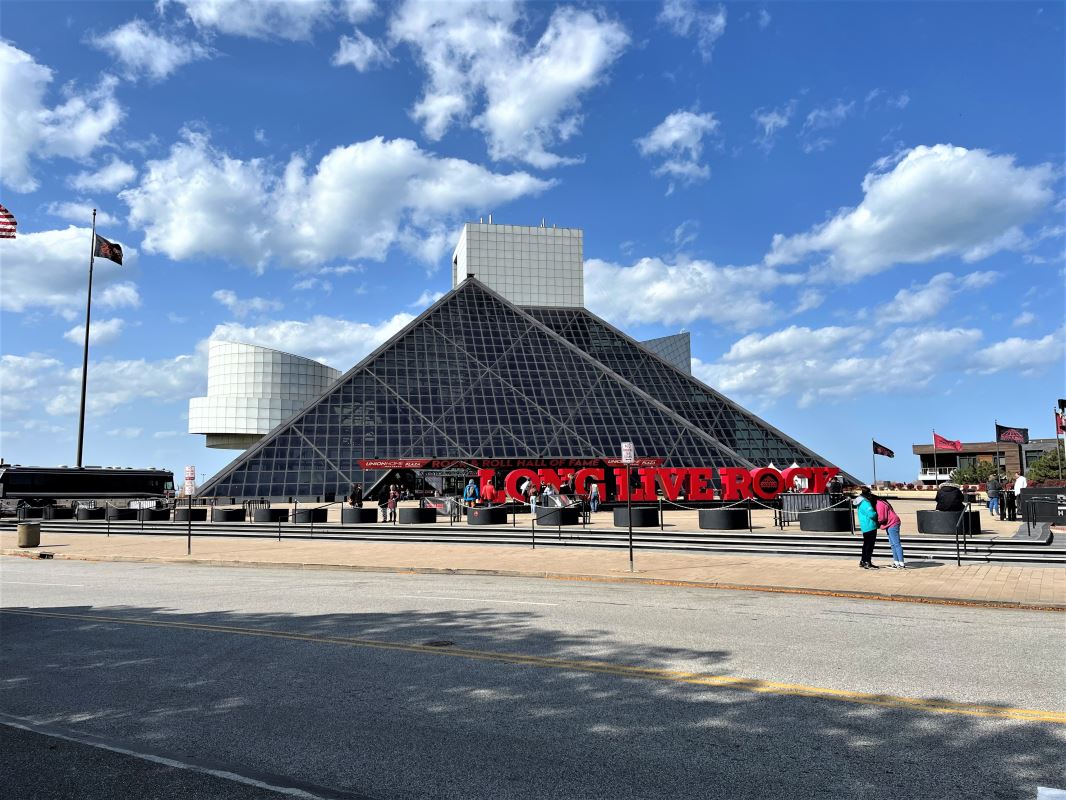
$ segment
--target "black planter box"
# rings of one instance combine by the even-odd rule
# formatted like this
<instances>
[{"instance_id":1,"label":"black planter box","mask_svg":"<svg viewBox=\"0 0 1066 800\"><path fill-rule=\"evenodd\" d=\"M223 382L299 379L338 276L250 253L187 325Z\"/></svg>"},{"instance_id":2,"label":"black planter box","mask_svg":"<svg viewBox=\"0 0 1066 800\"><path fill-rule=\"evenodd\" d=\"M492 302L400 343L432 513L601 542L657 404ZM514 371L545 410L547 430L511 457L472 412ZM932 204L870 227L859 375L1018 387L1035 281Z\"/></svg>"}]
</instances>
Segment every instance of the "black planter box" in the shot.
<instances>
[{"instance_id":1,"label":"black planter box","mask_svg":"<svg viewBox=\"0 0 1066 800\"><path fill-rule=\"evenodd\" d=\"M577 525L580 521L579 509L576 507L566 507L562 508L554 507L547 507L537 506L536 524L547 527L552 526L556 527L560 526Z\"/></svg>"},{"instance_id":2,"label":"black planter box","mask_svg":"<svg viewBox=\"0 0 1066 800\"><path fill-rule=\"evenodd\" d=\"M377 522L380 516L377 507L359 508L353 508L349 507L342 509L341 520L343 524L371 524Z\"/></svg>"},{"instance_id":3,"label":"black planter box","mask_svg":"<svg viewBox=\"0 0 1066 800\"><path fill-rule=\"evenodd\" d=\"M325 523L327 520L327 509L321 508L309 508L305 509L296 509L293 514L293 522L298 524L313 523Z\"/></svg>"},{"instance_id":4,"label":"black planter box","mask_svg":"<svg viewBox=\"0 0 1066 800\"><path fill-rule=\"evenodd\" d=\"M1017 513L1020 519L1024 521L1027 507L1030 515L1030 521L1034 523L1046 522L1057 525L1066 525L1066 487L1027 487L1021 491L1020 497L1017 501Z\"/></svg>"},{"instance_id":5,"label":"black planter box","mask_svg":"<svg viewBox=\"0 0 1066 800\"><path fill-rule=\"evenodd\" d=\"M289 518L289 510L282 508L258 508L253 510L253 522L260 523L287 523Z\"/></svg>"},{"instance_id":6,"label":"black planter box","mask_svg":"<svg viewBox=\"0 0 1066 800\"><path fill-rule=\"evenodd\" d=\"M101 507L97 508L86 507L82 508L77 508L76 517L79 520L101 520L105 518L105 508Z\"/></svg>"},{"instance_id":7,"label":"black planter box","mask_svg":"<svg viewBox=\"0 0 1066 800\"><path fill-rule=\"evenodd\" d=\"M699 528L711 530L749 530L749 511L744 508L723 509L699 509Z\"/></svg>"},{"instance_id":8,"label":"black planter box","mask_svg":"<svg viewBox=\"0 0 1066 800\"><path fill-rule=\"evenodd\" d=\"M159 509L153 508L151 509L137 509L136 518L141 521L167 521L171 518L169 509Z\"/></svg>"},{"instance_id":9,"label":"black planter box","mask_svg":"<svg viewBox=\"0 0 1066 800\"><path fill-rule=\"evenodd\" d=\"M199 521L200 522L206 521L207 517L207 508L203 507L177 507L174 512L174 521L179 522Z\"/></svg>"},{"instance_id":10,"label":"black planter box","mask_svg":"<svg viewBox=\"0 0 1066 800\"><path fill-rule=\"evenodd\" d=\"M483 507L467 508L466 515L467 524L472 525L506 525L508 520L507 508L500 506L498 507Z\"/></svg>"},{"instance_id":11,"label":"black planter box","mask_svg":"<svg viewBox=\"0 0 1066 800\"><path fill-rule=\"evenodd\" d=\"M60 506L50 506L46 508L44 519L55 520L74 519L75 515L75 511L72 507Z\"/></svg>"},{"instance_id":12,"label":"black planter box","mask_svg":"<svg viewBox=\"0 0 1066 800\"><path fill-rule=\"evenodd\" d=\"M852 508L832 508L799 513L800 530L807 532L851 532L853 528Z\"/></svg>"},{"instance_id":13,"label":"black planter box","mask_svg":"<svg viewBox=\"0 0 1066 800\"><path fill-rule=\"evenodd\" d=\"M400 508L398 511L398 523L407 525L418 524L431 524L437 522L437 510L434 508Z\"/></svg>"},{"instance_id":14,"label":"black planter box","mask_svg":"<svg viewBox=\"0 0 1066 800\"><path fill-rule=\"evenodd\" d=\"M615 527L623 527L628 528L631 518L633 527L657 527L659 523L658 507L632 507L631 511L625 506L618 506L613 509L613 522Z\"/></svg>"},{"instance_id":15,"label":"black planter box","mask_svg":"<svg viewBox=\"0 0 1066 800\"><path fill-rule=\"evenodd\" d=\"M26 506L18 510L19 519L45 519L47 507L41 506Z\"/></svg>"},{"instance_id":16,"label":"black planter box","mask_svg":"<svg viewBox=\"0 0 1066 800\"><path fill-rule=\"evenodd\" d=\"M106 519L113 521L131 521L137 519L137 509L124 508L106 507Z\"/></svg>"},{"instance_id":17,"label":"black planter box","mask_svg":"<svg viewBox=\"0 0 1066 800\"><path fill-rule=\"evenodd\" d=\"M212 512L212 521L217 522L242 522L246 520L246 510L243 508L233 508L225 509L215 508Z\"/></svg>"},{"instance_id":18,"label":"black planter box","mask_svg":"<svg viewBox=\"0 0 1066 800\"><path fill-rule=\"evenodd\" d=\"M957 533L964 533L970 535L980 534L981 530L980 515L978 511L962 512L927 510L920 510L916 512L918 533L953 535Z\"/></svg>"}]
</instances>

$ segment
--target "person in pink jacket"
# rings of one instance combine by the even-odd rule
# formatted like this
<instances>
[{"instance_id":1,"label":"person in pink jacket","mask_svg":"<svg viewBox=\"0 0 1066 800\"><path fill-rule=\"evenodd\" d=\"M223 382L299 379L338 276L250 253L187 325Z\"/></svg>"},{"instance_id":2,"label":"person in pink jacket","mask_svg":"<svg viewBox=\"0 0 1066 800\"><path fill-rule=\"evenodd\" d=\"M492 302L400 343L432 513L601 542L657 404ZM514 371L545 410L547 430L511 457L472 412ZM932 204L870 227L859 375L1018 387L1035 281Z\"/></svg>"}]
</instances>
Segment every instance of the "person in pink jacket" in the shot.
<instances>
[{"instance_id":1,"label":"person in pink jacket","mask_svg":"<svg viewBox=\"0 0 1066 800\"><path fill-rule=\"evenodd\" d=\"M901 520L889 502L882 498L877 498L875 505L879 526L887 531L893 554L893 569L906 569L900 537Z\"/></svg>"}]
</instances>

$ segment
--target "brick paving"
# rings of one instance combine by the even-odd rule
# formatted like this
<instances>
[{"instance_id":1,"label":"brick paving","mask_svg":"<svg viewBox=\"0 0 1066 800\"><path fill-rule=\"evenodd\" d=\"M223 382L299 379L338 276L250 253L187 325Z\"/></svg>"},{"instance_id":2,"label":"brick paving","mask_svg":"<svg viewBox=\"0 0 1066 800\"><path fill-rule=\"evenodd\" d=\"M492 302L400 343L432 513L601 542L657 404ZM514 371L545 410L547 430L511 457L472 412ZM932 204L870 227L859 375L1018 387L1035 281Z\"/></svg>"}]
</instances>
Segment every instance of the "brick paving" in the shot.
<instances>
[{"instance_id":1,"label":"brick paving","mask_svg":"<svg viewBox=\"0 0 1066 800\"><path fill-rule=\"evenodd\" d=\"M176 531L174 536L148 536L50 533L44 529L41 548L59 558L94 560L146 560L154 562L316 568L479 573L592 580L640 580L649 582L750 587L780 591L803 590L821 593L865 594L895 598L1037 606L1066 610L1066 570L1060 566L978 565L957 566L939 561L913 562L908 570L860 570L856 559L636 551L635 572L630 573L627 551L580 548L500 546L293 540L281 541L235 537L193 538L191 557L186 555L186 538ZM10 556L32 553L18 550L15 532L0 533L0 553Z\"/></svg>"}]
</instances>

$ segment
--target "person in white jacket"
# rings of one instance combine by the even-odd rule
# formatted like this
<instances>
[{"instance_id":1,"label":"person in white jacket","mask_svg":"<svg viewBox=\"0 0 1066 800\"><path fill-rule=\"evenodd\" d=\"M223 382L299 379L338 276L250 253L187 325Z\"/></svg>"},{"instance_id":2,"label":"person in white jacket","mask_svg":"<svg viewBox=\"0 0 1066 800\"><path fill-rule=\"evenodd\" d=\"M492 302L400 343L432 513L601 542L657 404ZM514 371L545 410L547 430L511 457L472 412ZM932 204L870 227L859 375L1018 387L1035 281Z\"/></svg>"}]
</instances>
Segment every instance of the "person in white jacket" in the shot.
<instances>
[{"instance_id":1,"label":"person in white jacket","mask_svg":"<svg viewBox=\"0 0 1066 800\"><path fill-rule=\"evenodd\" d=\"M1026 477L1021 472L1017 472L1014 484L1014 490L1016 497L1020 494L1020 491L1028 486L1028 482Z\"/></svg>"}]
</instances>

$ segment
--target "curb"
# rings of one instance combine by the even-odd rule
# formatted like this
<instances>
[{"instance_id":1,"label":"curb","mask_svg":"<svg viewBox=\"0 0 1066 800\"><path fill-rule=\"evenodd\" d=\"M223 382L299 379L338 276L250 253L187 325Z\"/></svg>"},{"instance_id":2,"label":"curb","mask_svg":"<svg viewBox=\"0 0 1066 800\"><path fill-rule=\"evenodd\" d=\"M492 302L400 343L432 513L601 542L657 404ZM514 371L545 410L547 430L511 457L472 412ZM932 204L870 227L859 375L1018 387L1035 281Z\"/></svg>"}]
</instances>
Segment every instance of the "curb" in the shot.
<instances>
[{"instance_id":1,"label":"curb","mask_svg":"<svg viewBox=\"0 0 1066 800\"><path fill-rule=\"evenodd\" d=\"M588 575L534 571L492 569L401 566L347 565L323 563L268 562L262 561L124 556L76 556L50 552L47 558L92 562L147 563L169 565L241 568L300 569L395 574L413 574L527 578L576 582L626 584L686 588L697 588L870 600L964 607L1050 612L1066 612L1066 604L1049 603L1045 604L917 595L890 594L860 591L729 583L709 581L686 581L632 576ZM42 552L19 549L0 549L1 556L39 559Z\"/></svg>"}]
</instances>

